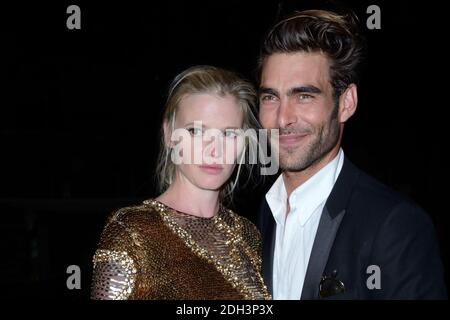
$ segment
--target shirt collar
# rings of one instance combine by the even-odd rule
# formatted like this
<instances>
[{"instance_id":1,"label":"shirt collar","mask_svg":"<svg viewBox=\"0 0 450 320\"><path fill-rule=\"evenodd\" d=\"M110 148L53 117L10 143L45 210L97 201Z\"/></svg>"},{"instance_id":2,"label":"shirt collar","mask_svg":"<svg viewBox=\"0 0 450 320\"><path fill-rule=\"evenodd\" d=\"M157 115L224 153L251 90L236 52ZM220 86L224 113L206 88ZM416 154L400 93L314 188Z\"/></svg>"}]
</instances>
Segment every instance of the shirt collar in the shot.
<instances>
[{"instance_id":1,"label":"shirt collar","mask_svg":"<svg viewBox=\"0 0 450 320\"><path fill-rule=\"evenodd\" d=\"M315 211L328 197L338 177L343 165L344 154L341 148L334 159L321 169L304 183L295 189L294 189L289 198L290 209L292 214L296 215L299 223L303 226L309 219ZM284 225L286 214L287 193L284 184L283 175L281 174L267 193L266 198L272 213L277 224Z\"/></svg>"},{"instance_id":2,"label":"shirt collar","mask_svg":"<svg viewBox=\"0 0 450 320\"><path fill-rule=\"evenodd\" d=\"M277 224L284 225L284 221L286 209L286 204L287 194L284 183L282 173L280 175L270 189L266 194L266 199Z\"/></svg>"}]
</instances>

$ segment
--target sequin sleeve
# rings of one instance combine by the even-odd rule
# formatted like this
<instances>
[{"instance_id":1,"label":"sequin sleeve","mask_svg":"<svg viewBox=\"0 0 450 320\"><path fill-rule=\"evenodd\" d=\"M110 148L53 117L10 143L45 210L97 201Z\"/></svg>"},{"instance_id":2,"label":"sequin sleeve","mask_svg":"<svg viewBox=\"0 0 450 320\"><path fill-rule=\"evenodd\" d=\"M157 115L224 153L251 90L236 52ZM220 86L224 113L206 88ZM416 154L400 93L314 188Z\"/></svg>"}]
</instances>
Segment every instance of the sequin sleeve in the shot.
<instances>
[{"instance_id":1,"label":"sequin sleeve","mask_svg":"<svg viewBox=\"0 0 450 320\"><path fill-rule=\"evenodd\" d=\"M136 295L136 286L141 272L137 257L139 257L139 246L137 245L132 233L127 226L114 215L107 223L101 236L99 244L93 258L93 278L91 290L91 299L106 300L116 300L133 299Z\"/></svg>"}]
</instances>

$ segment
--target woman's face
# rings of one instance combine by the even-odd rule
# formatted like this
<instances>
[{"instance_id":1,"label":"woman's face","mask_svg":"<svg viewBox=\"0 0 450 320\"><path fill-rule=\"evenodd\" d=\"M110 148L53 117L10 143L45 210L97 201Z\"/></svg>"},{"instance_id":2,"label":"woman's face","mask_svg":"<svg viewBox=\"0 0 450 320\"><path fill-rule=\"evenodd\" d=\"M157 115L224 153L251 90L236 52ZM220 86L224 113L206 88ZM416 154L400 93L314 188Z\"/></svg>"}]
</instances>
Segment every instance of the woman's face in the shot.
<instances>
[{"instance_id":1,"label":"woman's face","mask_svg":"<svg viewBox=\"0 0 450 320\"><path fill-rule=\"evenodd\" d=\"M222 97L212 94L192 94L184 96L178 107L173 131L166 131L171 133L171 144L173 148L172 160L177 164L177 178L186 179L196 187L206 190L219 190L232 174L237 158L241 155L244 147L244 137L242 129L243 121L243 113L235 98L229 95Z\"/></svg>"}]
</instances>

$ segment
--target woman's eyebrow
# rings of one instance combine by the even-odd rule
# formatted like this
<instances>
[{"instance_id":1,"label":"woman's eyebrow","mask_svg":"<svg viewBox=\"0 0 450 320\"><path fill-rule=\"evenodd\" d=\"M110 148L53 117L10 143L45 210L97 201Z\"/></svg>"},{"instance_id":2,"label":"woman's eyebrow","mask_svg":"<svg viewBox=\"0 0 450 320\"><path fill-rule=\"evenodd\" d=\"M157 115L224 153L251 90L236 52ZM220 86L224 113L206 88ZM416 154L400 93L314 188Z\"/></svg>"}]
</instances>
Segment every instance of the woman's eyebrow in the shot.
<instances>
[{"instance_id":1,"label":"woman's eyebrow","mask_svg":"<svg viewBox=\"0 0 450 320\"><path fill-rule=\"evenodd\" d=\"M190 122L189 122L183 125L183 126L187 126L194 125L198 123L202 123L202 121L192 121ZM200 126L203 128L205 128L205 125L203 124ZM198 127L197 125L196 127Z\"/></svg>"}]
</instances>

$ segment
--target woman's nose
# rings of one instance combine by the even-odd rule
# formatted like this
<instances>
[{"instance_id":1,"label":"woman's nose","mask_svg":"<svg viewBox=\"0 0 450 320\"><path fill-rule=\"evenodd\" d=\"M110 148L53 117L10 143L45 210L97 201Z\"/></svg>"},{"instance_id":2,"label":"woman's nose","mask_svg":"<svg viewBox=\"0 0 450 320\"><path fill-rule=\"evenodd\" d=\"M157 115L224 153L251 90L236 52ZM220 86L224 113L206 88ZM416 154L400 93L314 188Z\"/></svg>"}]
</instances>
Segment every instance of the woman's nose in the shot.
<instances>
[{"instance_id":1,"label":"woman's nose","mask_svg":"<svg viewBox=\"0 0 450 320\"><path fill-rule=\"evenodd\" d=\"M207 152L211 157L215 158L219 158L222 156L223 152L223 146L224 140L222 136L218 135L214 135L211 139L209 143L207 141Z\"/></svg>"}]
</instances>

